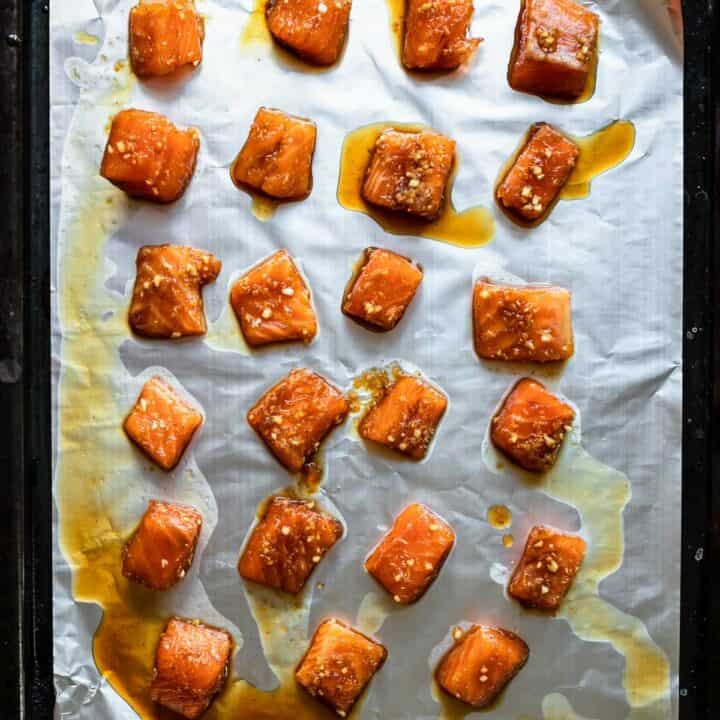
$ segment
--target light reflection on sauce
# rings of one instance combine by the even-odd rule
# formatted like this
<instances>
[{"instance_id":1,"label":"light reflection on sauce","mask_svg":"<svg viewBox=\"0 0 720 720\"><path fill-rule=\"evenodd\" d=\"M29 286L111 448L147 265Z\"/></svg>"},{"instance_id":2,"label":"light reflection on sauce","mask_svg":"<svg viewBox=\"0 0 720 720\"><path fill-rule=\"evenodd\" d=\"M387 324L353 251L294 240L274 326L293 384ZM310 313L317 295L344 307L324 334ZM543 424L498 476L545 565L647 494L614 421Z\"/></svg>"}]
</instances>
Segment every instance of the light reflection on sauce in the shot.
<instances>
[{"instance_id":1,"label":"light reflection on sauce","mask_svg":"<svg viewBox=\"0 0 720 720\"><path fill-rule=\"evenodd\" d=\"M479 247L489 242L494 235L495 223L492 213L485 207L475 206L458 213L452 205L452 178L448 184L444 208L439 218L431 222L415 219L403 213L387 211L373 207L364 201L361 195L361 188L372 151L379 136L386 129L396 129L402 131L417 132L427 128L421 126L387 122L368 125L351 132L346 136L342 149L338 190L338 201L345 209L362 213L372 218L386 231L393 234L415 236L438 240L462 247ZM457 171L458 161L456 157L453 175Z\"/></svg>"},{"instance_id":2,"label":"light reflection on sauce","mask_svg":"<svg viewBox=\"0 0 720 720\"><path fill-rule=\"evenodd\" d=\"M576 713L566 697L558 693L553 693L543 697L542 706L543 720L591 720L590 718L586 718Z\"/></svg>"},{"instance_id":3,"label":"light reflection on sauce","mask_svg":"<svg viewBox=\"0 0 720 720\"><path fill-rule=\"evenodd\" d=\"M497 190L527 143L528 136L533 126L528 129L517 148L501 168L494 189L496 204L506 217L521 227L533 228L543 223L549 217L560 200L573 200L584 199L590 195L592 181L600 175L616 167L626 160L634 148L636 135L633 123L626 120L618 120L589 135L580 137L567 134L580 148L580 154L576 166L555 201L549 205L545 213L535 220L527 221L517 215L497 200Z\"/></svg>"},{"instance_id":4,"label":"light reflection on sauce","mask_svg":"<svg viewBox=\"0 0 720 720\"><path fill-rule=\"evenodd\" d=\"M512 514L509 508L503 505L492 505L487 512L487 519L489 524L496 529L506 529L510 527L512 523Z\"/></svg>"},{"instance_id":5,"label":"light reflection on sauce","mask_svg":"<svg viewBox=\"0 0 720 720\"><path fill-rule=\"evenodd\" d=\"M392 604L388 597L380 595L374 592L369 592L363 598L358 610L355 626L360 632L366 635L373 636L379 631L387 618L393 610Z\"/></svg>"},{"instance_id":6,"label":"light reflection on sauce","mask_svg":"<svg viewBox=\"0 0 720 720\"><path fill-rule=\"evenodd\" d=\"M566 99L542 95L535 95L552 104L565 105L581 104L586 102L591 99L594 94L596 87L600 52L601 38L601 33L598 32L596 49L593 55L586 82L584 89L578 97ZM518 22L515 27L515 39L508 65L507 75L509 83L510 70L514 63L519 49L520 37L520 23ZM519 12L519 18L523 13L525 5L524 0L522 0ZM525 94L534 94L532 93L522 93ZM519 90L515 92L524 92Z\"/></svg>"}]
</instances>

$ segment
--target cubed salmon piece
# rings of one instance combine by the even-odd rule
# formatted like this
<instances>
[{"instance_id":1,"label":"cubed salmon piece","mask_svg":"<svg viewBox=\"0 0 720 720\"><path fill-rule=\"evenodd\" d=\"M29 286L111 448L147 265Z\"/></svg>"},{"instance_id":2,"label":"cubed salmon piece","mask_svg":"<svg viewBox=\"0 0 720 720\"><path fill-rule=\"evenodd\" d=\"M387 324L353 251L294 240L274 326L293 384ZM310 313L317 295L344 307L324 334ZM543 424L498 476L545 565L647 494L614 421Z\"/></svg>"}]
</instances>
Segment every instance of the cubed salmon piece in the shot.
<instances>
[{"instance_id":1,"label":"cubed salmon piece","mask_svg":"<svg viewBox=\"0 0 720 720\"><path fill-rule=\"evenodd\" d=\"M547 362L566 360L574 354L570 291L554 286L519 286L496 284L484 278L475 283L473 298L474 343L478 356L485 359L514 361Z\"/></svg>"},{"instance_id":2,"label":"cubed salmon piece","mask_svg":"<svg viewBox=\"0 0 720 720\"><path fill-rule=\"evenodd\" d=\"M450 70L458 67L470 59L475 52L481 40L467 37L474 10L473 0L408 0L405 12L405 28L402 61L406 69L429 70Z\"/></svg>"},{"instance_id":3,"label":"cubed salmon piece","mask_svg":"<svg viewBox=\"0 0 720 720\"><path fill-rule=\"evenodd\" d=\"M311 574L325 555L343 535L342 524L329 514L319 509L314 501L299 500L277 495L271 500L262 518L254 528L238 561L238 572L244 579L292 594L297 594L302 590Z\"/></svg>"},{"instance_id":4,"label":"cubed salmon piece","mask_svg":"<svg viewBox=\"0 0 720 720\"><path fill-rule=\"evenodd\" d=\"M165 76L187 66L197 67L202 59L202 49L204 37L204 19L197 13L194 0L140 0L139 4L131 9L129 24L129 54L133 71L140 77Z\"/></svg>"},{"instance_id":5,"label":"cubed salmon piece","mask_svg":"<svg viewBox=\"0 0 720 720\"><path fill-rule=\"evenodd\" d=\"M202 525L202 517L196 509L190 506L151 500L139 526L124 547L122 559L122 572L124 576L153 590L167 590L181 580L191 566Z\"/></svg>"},{"instance_id":6,"label":"cubed salmon piece","mask_svg":"<svg viewBox=\"0 0 720 720\"><path fill-rule=\"evenodd\" d=\"M415 460L420 460L424 458L447 406L447 399L441 392L414 376L403 376L390 386L378 402L369 410L360 423L359 432L364 439L375 442L404 454Z\"/></svg>"},{"instance_id":7,"label":"cubed salmon piece","mask_svg":"<svg viewBox=\"0 0 720 720\"><path fill-rule=\"evenodd\" d=\"M533 472L543 472L552 468L556 461L566 434L570 430L576 414L572 407L550 392L540 382L525 377L515 385L492 420L490 436L493 444L518 465L524 469Z\"/></svg>"},{"instance_id":8,"label":"cubed salmon piece","mask_svg":"<svg viewBox=\"0 0 720 720\"><path fill-rule=\"evenodd\" d=\"M318 450L322 441L333 428L343 422L349 411L349 404L341 391L321 376L306 369L296 369L267 391L247 414L248 423L255 430L278 460L291 472L299 472Z\"/></svg>"},{"instance_id":9,"label":"cubed salmon piece","mask_svg":"<svg viewBox=\"0 0 720 720\"><path fill-rule=\"evenodd\" d=\"M207 328L202 295L203 286L215 280L221 269L221 262L209 252L188 247L167 245L145 246L138 251L136 262L136 278L128 318L130 326L136 334L149 338L178 338L205 334Z\"/></svg>"},{"instance_id":10,"label":"cubed salmon piece","mask_svg":"<svg viewBox=\"0 0 720 720\"><path fill-rule=\"evenodd\" d=\"M410 604L421 598L437 577L455 542L455 533L447 522L424 505L415 503L409 506L398 515L392 527L365 562L365 568L385 589L398 604Z\"/></svg>"},{"instance_id":11,"label":"cubed salmon piece","mask_svg":"<svg viewBox=\"0 0 720 720\"><path fill-rule=\"evenodd\" d=\"M125 420L124 429L129 438L152 460L165 471L171 470L176 466L196 431L203 421L203 416L199 411L177 393L169 384L159 377L153 377L145 383L135 405Z\"/></svg>"},{"instance_id":12,"label":"cubed salmon piece","mask_svg":"<svg viewBox=\"0 0 720 720\"><path fill-rule=\"evenodd\" d=\"M223 687L227 677L233 644L231 635L226 631L205 625L196 620L187 620L175 617L170 619L160 637L156 652L154 675L150 687L152 701L190 720L197 718L206 710Z\"/></svg>"},{"instance_id":13,"label":"cubed salmon piece","mask_svg":"<svg viewBox=\"0 0 720 720\"><path fill-rule=\"evenodd\" d=\"M410 259L384 249L371 247L366 249L359 268L345 294L342 309L345 314L361 323L386 331L392 330L401 319L414 296L423 278L423 269Z\"/></svg>"},{"instance_id":14,"label":"cubed salmon piece","mask_svg":"<svg viewBox=\"0 0 720 720\"><path fill-rule=\"evenodd\" d=\"M516 25L515 44L511 58L508 75L509 84L513 89L528 93L575 100L585 90L597 50L599 18L594 12L572 0L524 0Z\"/></svg>"},{"instance_id":15,"label":"cubed salmon piece","mask_svg":"<svg viewBox=\"0 0 720 720\"><path fill-rule=\"evenodd\" d=\"M506 209L511 215L525 222L534 222L545 216L551 209L569 178L577 162L580 150L577 145L552 126L545 123L538 123L531 127L524 145L513 164L508 170L496 191L496 197L502 208Z\"/></svg>"},{"instance_id":16,"label":"cubed salmon piece","mask_svg":"<svg viewBox=\"0 0 720 720\"><path fill-rule=\"evenodd\" d=\"M585 557L586 543L581 537L541 526L535 526L531 531L527 539L523 554L515 569L508 586L508 594L527 607L534 608L545 611L556 611L567 593Z\"/></svg>"},{"instance_id":17,"label":"cubed salmon piece","mask_svg":"<svg viewBox=\"0 0 720 720\"><path fill-rule=\"evenodd\" d=\"M253 268L234 283L231 292L230 300L248 345L256 347L278 342L296 341L311 342L317 333L317 321L308 286L290 255L284 249L277 252Z\"/></svg>"},{"instance_id":18,"label":"cubed salmon piece","mask_svg":"<svg viewBox=\"0 0 720 720\"><path fill-rule=\"evenodd\" d=\"M377 140L367 169L362 188L362 197L370 204L393 211L398 211L428 220L435 220L444 206L446 190L454 161L455 142L441 134L429 131L412 132L389 129L381 133Z\"/></svg>"},{"instance_id":19,"label":"cubed salmon piece","mask_svg":"<svg viewBox=\"0 0 720 720\"><path fill-rule=\"evenodd\" d=\"M312 188L312 163L317 133L315 124L310 120L290 115L277 110L261 107L256 114L247 139L232 167L232 176L235 183L279 200L300 200L308 196Z\"/></svg>"},{"instance_id":20,"label":"cubed salmon piece","mask_svg":"<svg viewBox=\"0 0 720 720\"><path fill-rule=\"evenodd\" d=\"M508 630L482 625L474 625L464 633L457 627L453 635L455 642L453 646L440 661L435 674L437 682L444 691L458 700L476 708L482 708L491 704L525 664L529 655L529 648L521 638Z\"/></svg>"},{"instance_id":21,"label":"cubed salmon piece","mask_svg":"<svg viewBox=\"0 0 720 720\"><path fill-rule=\"evenodd\" d=\"M310 645L295 674L297 682L311 695L330 707L341 717L347 717L376 672L380 669L387 657L387 651L384 646L335 618L331 618L322 622L317 629Z\"/></svg>"},{"instance_id":22,"label":"cubed salmon piece","mask_svg":"<svg viewBox=\"0 0 720 720\"><path fill-rule=\"evenodd\" d=\"M344 46L347 33L352 2L347 0L269 0L266 7L266 18L269 31L278 43L310 63L324 66L333 64L339 57Z\"/></svg>"},{"instance_id":23,"label":"cubed salmon piece","mask_svg":"<svg viewBox=\"0 0 720 720\"><path fill-rule=\"evenodd\" d=\"M102 176L132 197L160 203L172 203L183 195L194 173L201 138L195 128L181 130L165 117L159 114L129 108L118 113L113 120L100 171Z\"/></svg>"}]
</instances>

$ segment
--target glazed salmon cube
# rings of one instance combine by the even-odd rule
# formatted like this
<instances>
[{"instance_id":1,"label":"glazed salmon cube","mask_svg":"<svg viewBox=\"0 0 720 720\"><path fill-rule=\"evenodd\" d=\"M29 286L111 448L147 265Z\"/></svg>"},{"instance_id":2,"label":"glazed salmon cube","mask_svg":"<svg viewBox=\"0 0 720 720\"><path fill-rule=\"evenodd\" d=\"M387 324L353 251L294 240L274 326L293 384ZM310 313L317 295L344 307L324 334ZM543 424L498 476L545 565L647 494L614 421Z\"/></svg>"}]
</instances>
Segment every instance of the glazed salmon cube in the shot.
<instances>
[{"instance_id":1,"label":"glazed salmon cube","mask_svg":"<svg viewBox=\"0 0 720 720\"><path fill-rule=\"evenodd\" d=\"M542 526L535 526L531 531L527 539L523 554L515 569L508 586L508 593L526 607L534 608L545 611L556 611L567 593L585 557L586 543L581 537L564 533Z\"/></svg>"},{"instance_id":2,"label":"glazed salmon cube","mask_svg":"<svg viewBox=\"0 0 720 720\"><path fill-rule=\"evenodd\" d=\"M552 126L545 123L538 123L531 127L523 148L497 188L496 197L501 206L512 216L526 222L534 222L548 214L570 176L578 160L579 150L577 145Z\"/></svg>"},{"instance_id":3,"label":"glazed salmon cube","mask_svg":"<svg viewBox=\"0 0 720 720\"><path fill-rule=\"evenodd\" d=\"M197 718L207 709L225 684L232 650L232 638L228 632L205 625L196 620L187 620L175 617L170 619L160 637L156 652L154 675L150 687L152 701L190 720Z\"/></svg>"},{"instance_id":4,"label":"glazed salmon cube","mask_svg":"<svg viewBox=\"0 0 720 720\"><path fill-rule=\"evenodd\" d=\"M390 530L366 560L365 568L385 589L398 604L410 604L421 598L439 574L455 542L455 533L447 522L424 505L415 503L409 506L399 514Z\"/></svg>"},{"instance_id":5,"label":"glazed salmon cube","mask_svg":"<svg viewBox=\"0 0 720 720\"><path fill-rule=\"evenodd\" d=\"M524 0L516 25L515 44L511 58L508 75L509 84L513 89L528 93L575 100L585 90L597 51L599 19L595 13L573 0Z\"/></svg>"},{"instance_id":6,"label":"glazed salmon cube","mask_svg":"<svg viewBox=\"0 0 720 720\"><path fill-rule=\"evenodd\" d=\"M566 434L570 430L576 414L572 407L550 392L539 382L525 377L515 385L492 420L490 434L493 444L515 463L524 469L533 472L543 472L552 468L556 461Z\"/></svg>"},{"instance_id":7,"label":"glazed salmon cube","mask_svg":"<svg viewBox=\"0 0 720 720\"><path fill-rule=\"evenodd\" d=\"M318 450L322 441L334 427L342 423L349 412L349 405L342 392L318 374L306 369L296 369L266 392L247 414L248 423L255 430L278 460L291 472L299 472Z\"/></svg>"},{"instance_id":8,"label":"glazed salmon cube","mask_svg":"<svg viewBox=\"0 0 720 720\"><path fill-rule=\"evenodd\" d=\"M292 258L284 249L277 252L246 273L232 286L230 301L241 327L245 339L250 346L257 347L278 342L296 341L311 342L317 333L317 320L311 300L310 290Z\"/></svg>"},{"instance_id":9,"label":"glazed salmon cube","mask_svg":"<svg viewBox=\"0 0 720 720\"><path fill-rule=\"evenodd\" d=\"M480 358L509 361L550 362L565 360L574 354L570 291L559 287L535 285L521 286L497 284L482 278L475 284L473 298L474 341L477 354Z\"/></svg>"},{"instance_id":10,"label":"glazed salmon cube","mask_svg":"<svg viewBox=\"0 0 720 720\"><path fill-rule=\"evenodd\" d=\"M387 250L372 247L366 249L359 268L345 294L342 307L343 312L350 317L373 328L388 331L393 329L401 319L414 296L423 278L423 269L410 259Z\"/></svg>"},{"instance_id":11,"label":"glazed salmon cube","mask_svg":"<svg viewBox=\"0 0 720 720\"><path fill-rule=\"evenodd\" d=\"M407 69L428 70L450 70L458 67L470 59L475 52L481 40L467 37L474 10L473 0L408 0L405 13L405 31L402 58L403 64Z\"/></svg>"},{"instance_id":12,"label":"glazed salmon cube","mask_svg":"<svg viewBox=\"0 0 720 720\"><path fill-rule=\"evenodd\" d=\"M202 526L202 517L196 509L190 506L151 500L139 526L124 547L122 561L122 572L124 576L153 590L167 590L182 579L191 565Z\"/></svg>"},{"instance_id":13,"label":"glazed salmon cube","mask_svg":"<svg viewBox=\"0 0 720 720\"><path fill-rule=\"evenodd\" d=\"M447 399L442 393L416 377L410 376L403 376L387 389L384 395L369 411L362 420L359 427L359 433L364 439L380 444L404 454L415 460L420 460L424 458L447 406Z\"/></svg>"},{"instance_id":14,"label":"glazed salmon cube","mask_svg":"<svg viewBox=\"0 0 720 720\"><path fill-rule=\"evenodd\" d=\"M261 107L257 112L247 139L232 168L232 176L235 184L280 200L300 200L308 196L312 188L312 162L316 141L316 125L310 120L286 114L278 110Z\"/></svg>"},{"instance_id":15,"label":"glazed salmon cube","mask_svg":"<svg viewBox=\"0 0 720 720\"><path fill-rule=\"evenodd\" d=\"M331 618L322 622L317 629L309 647L295 674L297 682L311 695L327 705L341 717L347 717L376 672L381 668L387 656L387 651L384 646L335 618Z\"/></svg>"},{"instance_id":16,"label":"glazed salmon cube","mask_svg":"<svg viewBox=\"0 0 720 720\"><path fill-rule=\"evenodd\" d=\"M165 76L187 66L197 67L202 59L202 48L204 37L204 19L197 13L194 0L140 0L139 4L131 9L129 24L129 54L133 72L140 77Z\"/></svg>"},{"instance_id":17,"label":"glazed salmon cube","mask_svg":"<svg viewBox=\"0 0 720 720\"><path fill-rule=\"evenodd\" d=\"M252 532L238 562L238 572L244 579L295 595L302 590L311 574L325 555L343 535L342 524L335 518L318 508L315 502L279 496L271 500L262 518Z\"/></svg>"},{"instance_id":18,"label":"glazed salmon cube","mask_svg":"<svg viewBox=\"0 0 720 720\"><path fill-rule=\"evenodd\" d=\"M145 383L135 405L125 420L124 429L129 438L152 460L165 471L171 470L176 466L196 431L203 421L203 415L160 377L153 377Z\"/></svg>"},{"instance_id":19,"label":"glazed salmon cube","mask_svg":"<svg viewBox=\"0 0 720 720\"><path fill-rule=\"evenodd\" d=\"M508 630L482 625L474 625L464 633L457 627L453 634L455 643L438 664L435 675L437 682L444 691L456 699L476 708L482 708L491 704L525 664L529 655L529 648L521 638Z\"/></svg>"},{"instance_id":20,"label":"glazed salmon cube","mask_svg":"<svg viewBox=\"0 0 720 720\"><path fill-rule=\"evenodd\" d=\"M149 338L178 338L205 334L207 328L202 295L202 287L216 279L221 269L221 262L208 252L184 246L161 245L141 247L136 258L136 278L128 318L130 326L136 334Z\"/></svg>"},{"instance_id":21,"label":"glazed salmon cube","mask_svg":"<svg viewBox=\"0 0 720 720\"><path fill-rule=\"evenodd\" d=\"M266 7L266 18L269 31L278 43L310 63L323 66L333 64L339 57L343 49L347 33L352 2L347 0L269 0Z\"/></svg>"},{"instance_id":22,"label":"glazed salmon cube","mask_svg":"<svg viewBox=\"0 0 720 720\"><path fill-rule=\"evenodd\" d=\"M439 215L443 207L449 178L454 162L455 142L441 134L429 131L411 132L390 129L385 131L378 137L367 169L362 188L362 197L370 204L389 210L403 212L427 220L433 220Z\"/></svg>"},{"instance_id":23,"label":"glazed salmon cube","mask_svg":"<svg viewBox=\"0 0 720 720\"><path fill-rule=\"evenodd\" d=\"M181 130L165 117L159 114L129 108L118 113L113 120L100 171L102 176L132 197L160 203L172 203L183 195L194 173L200 142L199 133L193 128Z\"/></svg>"}]
</instances>

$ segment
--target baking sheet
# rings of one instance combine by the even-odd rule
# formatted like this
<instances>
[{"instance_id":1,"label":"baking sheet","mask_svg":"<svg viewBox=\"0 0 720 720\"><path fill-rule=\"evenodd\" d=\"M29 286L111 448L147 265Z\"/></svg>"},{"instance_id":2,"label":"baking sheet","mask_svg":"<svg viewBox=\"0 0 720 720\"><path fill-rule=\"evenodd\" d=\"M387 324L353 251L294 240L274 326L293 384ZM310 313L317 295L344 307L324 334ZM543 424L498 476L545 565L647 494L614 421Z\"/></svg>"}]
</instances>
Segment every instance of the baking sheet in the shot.
<instances>
[{"instance_id":1,"label":"baking sheet","mask_svg":"<svg viewBox=\"0 0 720 720\"><path fill-rule=\"evenodd\" d=\"M328 613L374 626L391 654L358 712L359 718L436 718L442 713L431 688L430 659L438 656L453 624L488 621L517 631L531 646L531 658L494 711L501 718L676 718L679 609L682 247L682 76L679 50L664 2L593 2L603 21L600 67L595 96L584 105L557 105L510 91L505 78L517 7L504 1L478 3L472 29L486 39L468 73L422 82L400 69L383 0L354 3L348 47L339 66L326 73L303 73L261 44L240 43L253 9L250 0L197 3L208 19L204 61L199 71L177 83L136 83L125 66L128 1L59 0L52 4L52 132L55 496L56 500L55 603L57 718L132 718L137 714L122 697L122 664L102 678L93 657L93 641L102 613L95 602L74 602L71 591L87 599L107 597L115 580L108 558L139 518L149 497L180 499L200 506L206 522L196 562L183 584L157 601L152 613L193 615L230 629L239 645L233 674L269 691L292 660L294 644L261 643L256 620L262 600L244 590L234 567L260 501L292 481L267 453L243 418L261 392L295 365L313 368L346 388L362 370L399 359L417 366L449 395L451 404L428 462L416 465L369 452L348 427L337 430L326 445L324 494L347 524L347 537L320 566L293 633L298 647ZM575 135L586 135L616 119L635 123L636 147L622 166L595 179L589 199L560 203L546 223L531 231L517 229L496 211L496 237L485 247L466 250L430 240L386 235L370 218L341 209L335 197L341 144L347 133L370 122L423 122L456 139L461 162L452 197L457 208L491 203L496 174L530 123L545 119ZM560 374L540 377L572 401L582 416L581 428L563 455L560 470L590 491L572 506L552 482L530 487L507 466L499 471L482 451L488 418L521 369L479 363L472 349L469 310L473 270L479 266L572 289L577 353ZM564 617L551 619L526 613L507 600L499 583L518 556L527 528L539 521L592 535L593 548L624 548L620 568L598 579L600 598L619 613L618 638L604 638ZM185 198L170 208L130 202L96 176L110 116L126 105L163 112L180 124L196 125L203 136L198 170ZM205 290L210 339L174 344L141 341L131 335L124 321L138 247L165 241L208 248L224 262L221 276ZM225 309L230 277L281 246L300 260L312 288L322 331L310 347L289 346L251 355L244 349ZM284 206L265 224L252 217L250 198L233 187L227 171L260 104L314 118L319 131L312 196L303 203ZM385 608L379 589L362 570L362 559L400 509L413 499L424 500L453 523L459 542L436 584L420 604L408 609ZM167 478L152 470L129 446L119 426L146 376L157 368L172 375L203 406L207 421L182 465ZM397 329L386 336L368 333L338 312L342 290L356 258L369 245L385 246L414 258L426 268L422 290ZM628 672L634 656L621 642L623 632L651 650L652 668L668 670L644 695ZM513 528L498 532L486 522L487 508L505 504L513 511ZM605 513L597 501L609 478L630 483ZM617 517L615 528L597 528L594 518ZM517 537L510 550L501 543L505 531Z\"/></svg>"}]
</instances>

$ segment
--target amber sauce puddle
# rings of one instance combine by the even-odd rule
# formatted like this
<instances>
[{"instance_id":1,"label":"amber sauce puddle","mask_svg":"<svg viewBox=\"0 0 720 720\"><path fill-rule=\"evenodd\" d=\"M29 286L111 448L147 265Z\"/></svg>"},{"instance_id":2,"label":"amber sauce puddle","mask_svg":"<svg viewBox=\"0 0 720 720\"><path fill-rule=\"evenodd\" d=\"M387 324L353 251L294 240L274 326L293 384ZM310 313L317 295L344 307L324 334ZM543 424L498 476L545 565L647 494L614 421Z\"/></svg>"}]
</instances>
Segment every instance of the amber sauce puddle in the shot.
<instances>
[{"instance_id":1,"label":"amber sauce puddle","mask_svg":"<svg viewBox=\"0 0 720 720\"><path fill-rule=\"evenodd\" d=\"M501 167L494 189L496 204L503 214L515 224L522 227L533 228L543 223L552 213L559 200L573 200L584 199L590 195L592 181L600 175L622 164L634 149L636 135L633 123L626 120L618 120L589 135L581 137L566 135L581 148L577 164L557 198L539 219L528 222L515 215L497 200L497 189L515 163L526 142L532 126L528 129L515 151Z\"/></svg>"},{"instance_id":2,"label":"amber sauce puddle","mask_svg":"<svg viewBox=\"0 0 720 720\"><path fill-rule=\"evenodd\" d=\"M300 72L315 74L325 73L334 69L342 60L347 44L347 40L337 61L331 65L317 65L306 62L298 56L275 41L268 28L265 14L268 0L255 0L255 4L242 33L240 41L241 50L247 55L258 49L263 49L273 56L278 62L287 68Z\"/></svg>"},{"instance_id":3,"label":"amber sauce puddle","mask_svg":"<svg viewBox=\"0 0 720 720\"><path fill-rule=\"evenodd\" d=\"M239 158L239 152L230 168L230 176L233 183L238 189L249 195L252 201L251 207L251 211L254 217L262 222L266 222L272 218L280 205L285 203L280 200L272 198L256 191L243 183L236 181L235 168Z\"/></svg>"},{"instance_id":4,"label":"amber sauce puddle","mask_svg":"<svg viewBox=\"0 0 720 720\"><path fill-rule=\"evenodd\" d=\"M431 222L414 219L402 213L394 213L370 206L361 196L361 189L369 159L378 137L386 128L416 132L427 128L416 125L384 122L368 125L350 132L343 143L338 188L338 201L345 209L362 213L372 218L387 232L394 234L423 237L467 248L479 247L489 242L494 234L495 225L492 213L485 207L475 206L460 212L456 211L451 201L453 179L458 165L457 158L453 174L447 188L445 205L439 218Z\"/></svg>"},{"instance_id":5,"label":"amber sauce puddle","mask_svg":"<svg viewBox=\"0 0 720 720\"><path fill-rule=\"evenodd\" d=\"M509 528L512 523L512 514L509 508L503 505L492 505L487 512L487 518L488 522L493 528L501 530Z\"/></svg>"},{"instance_id":6,"label":"amber sauce puddle","mask_svg":"<svg viewBox=\"0 0 720 720\"><path fill-rule=\"evenodd\" d=\"M620 165L630 154L635 144L635 127L630 121L619 120L585 137L571 137L580 148L579 159L568 181L560 194L560 199L567 200L581 199L589 196L591 188L591 182L598 176Z\"/></svg>"}]
</instances>

